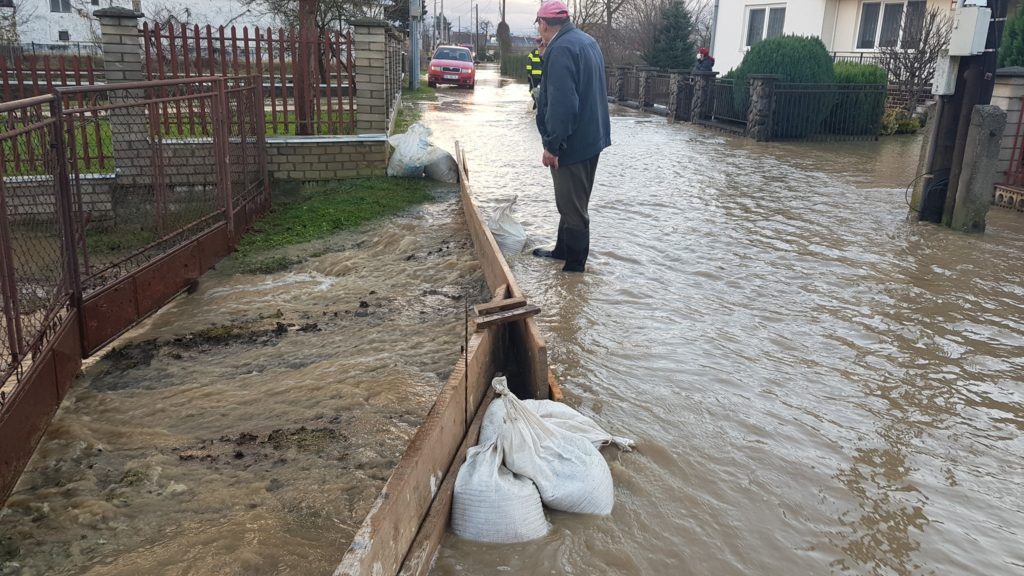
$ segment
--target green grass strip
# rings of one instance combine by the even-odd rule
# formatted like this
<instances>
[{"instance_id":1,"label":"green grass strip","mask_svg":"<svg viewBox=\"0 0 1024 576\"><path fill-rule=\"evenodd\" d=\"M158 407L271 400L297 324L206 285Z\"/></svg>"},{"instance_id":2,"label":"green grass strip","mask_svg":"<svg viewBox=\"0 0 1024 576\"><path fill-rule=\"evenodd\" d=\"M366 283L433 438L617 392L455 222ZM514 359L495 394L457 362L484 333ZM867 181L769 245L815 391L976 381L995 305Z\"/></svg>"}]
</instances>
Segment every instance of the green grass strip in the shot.
<instances>
[{"instance_id":1,"label":"green grass strip","mask_svg":"<svg viewBox=\"0 0 1024 576\"><path fill-rule=\"evenodd\" d=\"M241 239L237 255L241 271L247 273L272 273L297 264L296 260L281 256L262 257L263 253L278 248L326 238L340 231L356 227L375 219L396 213L405 208L431 199L430 184L427 180L379 177L323 183L302 184L294 182L277 182L274 186L274 206L268 215L256 223L253 229Z\"/></svg>"}]
</instances>

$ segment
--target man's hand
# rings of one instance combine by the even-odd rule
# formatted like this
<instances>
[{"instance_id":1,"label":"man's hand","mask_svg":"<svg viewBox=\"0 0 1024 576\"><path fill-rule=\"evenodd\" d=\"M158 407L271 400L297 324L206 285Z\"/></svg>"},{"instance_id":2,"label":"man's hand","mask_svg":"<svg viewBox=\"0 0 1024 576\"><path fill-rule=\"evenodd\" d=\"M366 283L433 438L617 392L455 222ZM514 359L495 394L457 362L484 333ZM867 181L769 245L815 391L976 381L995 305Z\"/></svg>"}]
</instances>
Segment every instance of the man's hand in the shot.
<instances>
[{"instance_id":1,"label":"man's hand","mask_svg":"<svg viewBox=\"0 0 1024 576\"><path fill-rule=\"evenodd\" d=\"M552 167L558 170L558 156L553 155L545 149L543 153L542 160L543 166L548 167Z\"/></svg>"}]
</instances>

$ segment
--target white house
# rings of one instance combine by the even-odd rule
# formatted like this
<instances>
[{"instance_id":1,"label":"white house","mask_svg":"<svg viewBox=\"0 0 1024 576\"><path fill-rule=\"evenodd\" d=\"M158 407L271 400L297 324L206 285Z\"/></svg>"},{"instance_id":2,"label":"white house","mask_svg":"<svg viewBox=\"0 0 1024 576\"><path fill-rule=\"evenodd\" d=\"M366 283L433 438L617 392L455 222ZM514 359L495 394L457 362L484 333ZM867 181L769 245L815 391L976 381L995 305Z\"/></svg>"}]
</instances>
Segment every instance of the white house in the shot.
<instances>
[{"instance_id":1,"label":"white house","mask_svg":"<svg viewBox=\"0 0 1024 576\"><path fill-rule=\"evenodd\" d=\"M275 23L274 17L245 6L238 0L9 0L5 2L0 0L0 11L9 14L16 10L17 36L21 45L34 43L56 47L61 45L74 46L80 43L94 43L99 41L99 21L91 14L100 8L115 7L131 8L143 13L148 18L164 19L172 15L179 21L203 25L269 26Z\"/></svg>"},{"instance_id":2,"label":"white house","mask_svg":"<svg viewBox=\"0 0 1024 576\"><path fill-rule=\"evenodd\" d=\"M944 10L951 10L953 4L948 0L720 0L712 48L717 70L723 73L738 66L749 47L764 39L782 35L816 36L821 38L828 50L842 56L870 55L881 47L907 46L913 31L919 29L929 8L934 7Z\"/></svg>"}]
</instances>

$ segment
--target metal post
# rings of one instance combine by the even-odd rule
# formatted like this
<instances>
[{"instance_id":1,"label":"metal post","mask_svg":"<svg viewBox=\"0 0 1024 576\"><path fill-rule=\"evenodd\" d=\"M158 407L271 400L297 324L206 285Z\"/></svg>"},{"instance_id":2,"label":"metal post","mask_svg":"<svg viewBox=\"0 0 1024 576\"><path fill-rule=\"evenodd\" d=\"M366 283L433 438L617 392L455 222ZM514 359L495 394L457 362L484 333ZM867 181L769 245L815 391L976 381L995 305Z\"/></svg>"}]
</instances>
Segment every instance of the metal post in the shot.
<instances>
[{"instance_id":1,"label":"metal post","mask_svg":"<svg viewBox=\"0 0 1024 576\"><path fill-rule=\"evenodd\" d=\"M254 111L256 122L256 132L255 137L258 151L263 183L263 189L264 203L268 206L271 200L271 191L268 167L268 157L266 143L266 137L265 116L263 112L263 87L262 78L259 74L252 77L255 93L254 100L255 104Z\"/></svg>"},{"instance_id":2,"label":"metal post","mask_svg":"<svg viewBox=\"0 0 1024 576\"><path fill-rule=\"evenodd\" d=\"M410 74L409 83L410 90L417 90L419 87L419 78L420 74L419 67L420 37L419 33L420 29L422 10L422 0L410 0L410 37L409 70Z\"/></svg>"},{"instance_id":3,"label":"metal post","mask_svg":"<svg viewBox=\"0 0 1024 576\"><path fill-rule=\"evenodd\" d=\"M218 180L223 198L227 229L229 246L234 247L236 243L233 200L230 163L230 155L228 145L228 108L224 78L213 79L215 91L211 108L214 132L213 141L213 146L218 176Z\"/></svg>"},{"instance_id":4,"label":"metal post","mask_svg":"<svg viewBox=\"0 0 1024 576\"><path fill-rule=\"evenodd\" d=\"M54 152L54 161L56 165L55 184L59 223L62 231L62 243L67 287L70 291L71 306L80 313L82 309L83 295L77 251L73 204L66 146L62 100L60 96L55 96L50 105L50 115L54 120L51 141ZM85 323L79 321L80 341L84 348L85 338ZM73 131L67 131L68 137L73 141Z\"/></svg>"}]
</instances>

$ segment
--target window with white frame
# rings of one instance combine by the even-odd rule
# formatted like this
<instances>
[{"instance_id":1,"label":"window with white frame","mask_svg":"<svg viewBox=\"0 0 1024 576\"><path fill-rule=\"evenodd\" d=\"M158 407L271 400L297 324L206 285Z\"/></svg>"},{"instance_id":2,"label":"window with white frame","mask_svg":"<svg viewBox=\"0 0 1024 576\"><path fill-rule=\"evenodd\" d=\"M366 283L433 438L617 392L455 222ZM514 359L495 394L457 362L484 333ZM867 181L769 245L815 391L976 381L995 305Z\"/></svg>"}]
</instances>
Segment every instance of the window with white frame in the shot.
<instances>
[{"instance_id":1,"label":"window with white frame","mask_svg":"<svg viewBox=\"0 0 1024 576\"><path fill-rule=\"evenodd\" d=\"M781 36L783 33L786 9L785 4L776 6L759 6L747 8L747 23L744 47L750 47L765 39Z\"/></svg>"},{"instance_id":2,"label":"window with white frame","mask_svg":"<svg viewBox=\"0 0 1024 576\"><path fill-rule=\"evenodd\" d=\"M71 0L50 0L50 11L57 13L71 13Z\"/></svg>"},{"instance_id":3,"label":"window with white frame","mask_svg":"<svg viewBox=\"0 0 1024 576\"><path fill-rule=\"evenodd\" d=\"M856 50L870 50L899 47L905 49L913 49L918 47L927 9L926 0L911 0L907 1L869 1L861 4L860 22L857 35Z\"/></svg>"}]
</instances>

